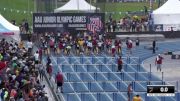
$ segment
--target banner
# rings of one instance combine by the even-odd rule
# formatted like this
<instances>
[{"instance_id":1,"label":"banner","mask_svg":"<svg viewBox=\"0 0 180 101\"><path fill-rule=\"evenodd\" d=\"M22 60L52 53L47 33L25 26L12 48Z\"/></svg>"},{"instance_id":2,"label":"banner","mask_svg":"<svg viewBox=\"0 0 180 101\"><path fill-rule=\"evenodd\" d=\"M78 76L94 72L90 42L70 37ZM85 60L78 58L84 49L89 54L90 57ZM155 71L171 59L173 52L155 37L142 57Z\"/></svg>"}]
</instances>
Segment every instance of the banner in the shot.
<instances>
[{"instance_id":1,"label":"banner","mask_svg":"<svg viewBox=\"0 0 180 101\"><path fill-rule=\"evenodd\" d=\"M156 24L158 25L154 25L154 31L158 32L163 31L163 25L161 24Z\"/></svg>"},{"instance_id":2,"label":"banner","mask_svg":"<svg viewBox=\"0 0 180 101\"><path fill-rule=\"evenodd\" d=\"M164 24L163 27L163 31L180 31L180 24Z\"/></svg>"},{"instance_id":3,"label":"banner","mask_svg":"<svg viewBox=\"0 0 180 101\"><path fill-rule=\"evenodd\" d=\"M103 34L104 30L104 19L105 21L104 13L34 13L33 16L33 31L36 32L65 32L76 33L82 31L89 31L94 33L98 33L102 32Z\"/></svg>"}]
</instances>

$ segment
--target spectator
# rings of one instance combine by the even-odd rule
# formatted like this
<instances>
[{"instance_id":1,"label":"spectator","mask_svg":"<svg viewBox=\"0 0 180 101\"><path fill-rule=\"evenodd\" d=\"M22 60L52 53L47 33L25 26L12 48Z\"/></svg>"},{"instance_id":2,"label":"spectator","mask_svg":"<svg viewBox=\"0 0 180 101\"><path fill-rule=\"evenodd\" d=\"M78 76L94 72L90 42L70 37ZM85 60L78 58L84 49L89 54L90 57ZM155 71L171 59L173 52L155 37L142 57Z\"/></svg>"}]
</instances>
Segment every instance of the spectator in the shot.
<instances>
[{"instance_id":1,"label":"spectator","mask_svg":"<svg viewBox=\"0 0 180 101\"><path fill-rule=\"evenodd\" d=\"M34 55L35 63L37 65L39 61L39 52L37 50Z\"/></svg>"},{"instance_id":2,"label":"spectator","mask_svg":"<svg viewBox=\"0 0 180 101\"><path fill-rule=\"evenodd\" d=\"M63 77L62 73L58 72L56 76L56 79L55 80L57 84L57 91L60 86L61 89L61 93L63 93L63 89L62 88L64 81L63 82Z\"/></svg>"},{"instance_id":3,"label":"spectator","mask_svg":"<svg viewBox=\"0 0 180 101\"><path fill-rule=\"evenodd\" d=\"M140 41L138 37L136 40L136 46L139 46Z\"/></svg>"},{"instance_id":4,"label":"spectator","mask_svg":"<svg viewBox=\"0 0 180 101\"><path fill-rule=\"evenodd\" d=\"M1 62L2 62L1 66L4 67L8 67L6 68L2 68L1 71L2 71L1 78L0 87L1 93L0 93L2 101L33 101L40 96L41 93L37 90L35 89L38 89L38 86L36 86L41 84L39 83L38 82L38 78L37 68L35 68L35 63L37 59L32 58L33 56L32 54L28 54L28 51L23 47L21 50L17 43L14 43L12 40L10 43L5 40L1 40L0 43L1 47L3 50L3 54L1 54L2 56L3 57Z\"/></svg>"},{"instance_id":5,"label":"spectator","mask_svg":"<svg viewBox=\"0 0 180 101\"><path fill-rule=\"evenodd\" d=\"M47 69L46 67L47 72L49 75L49 81L51 79L52 75L52 64L51 62L48 66L47 64Z\"/></svg>"},{"instance_id":6,"label":"spectator","mask_svg":"<svg viewBox=\"0 0 180 101\"><path fill-rule=\"evenodd\" d=\"M147 85L152 85L151 81L147 81Z\"/></svg>"},{"instance_id":7,"label":"spectator","mask_svg":"<svg viewBox=\"0 0 180 101\"><path fill-rule=\"evenodd\" d=\"M113 28L113 32L115 32L117 24L116 26L116 21L115 19L112 23Z\"/></svg>"},{"instance_id":8,"label":"spectator","mask_svg":"<svg viewBox=\"0 0 180 101\"><path fill-rule=\"evenodd\" d=\"M43 76L45 75L45 70L43 69L45 69L42 63L41 64L41 60L39 63L39 70L40 80L44 81L43 80Z\"/></svg>"},{"instance_id":9,"label":"spectator","mask_svg":"<svg viewBox=\"0 0 180 101\"><path fill-rule=\"evenodd\" d=\"M132 40L129 39L127 45L127 51L128 55L132 54L132 49L133 45Z\"/></svg>"},{"instance_id":10,"label":"spectator","mask_svg":"<svg viewBox=\"0 0 180 101\"><path fill-rule=\"evenodd\" d=\"M118 61L118 71L117 72L121 71L119 72L121 72L122 70L122 66L123 64L121 56L119 56Z\"/></svg>"},{"instance_id":11,"label":"spectator","mask_svg":"<svg viewBox=\"0 0 180 101\"><path fill-rule=\"evenodd\" d=\"M33 46L33 44L31 40L30 39L27 43L28 53L30 54L32 50Z\"/></svg>"},{"instance_id":12,"label":"spectator","mask_svg":"<svg viewBox=\"0 0 180 101\"><path fill-rule=\"evenodd\" d=\"M152 44L153 53L156 53L156 41L154 40Z\"/></svg>"},{"instance_id":13,"label":"spectator","mask_svg":"<svg viewBox=\"0 0 180 101\"><path fill-rule=\"evenodd\" d=\"M116 49L114 45L112 45L111 52L112 56L115 57Z\"/></svg>"},{"instance_id":14,"label":"spectator","mask_svg":"<svg viewBox=\"0 0 180 101\"><path fill-rule=\"evenodd\" d=\"M2 53L0 53L0 62L3 58Z\"/></svg>"},{"instance_id":15,"label":"spectator","mask_svg":"<svg viewBox=\"0 0 180 101\"><path fill-rule=\"evenodd\" d=\"M70 55L71 47L72 46L68 45L66 47L66 51L67 53L65 54Z\"/></svg>"},{"instance_id":16,"label":"spectator","mask_svg":"<svg viewBox=\"0 0 180 101\"><path fill-rule=\"evenodd\" d=\"M155 65L157 65L157 72L159 68L160 72L161 72L161 67L163 58L159 53L158 56L157 56L155 61Z\"/></svg>"},{"instance_id":17,"label":"spectator","mask_svg":"<svg viewBox=\"0 0 180 101\"><path fill-rule=\"evenodd\" d=\"M7 67L7 62L5 61L0 61L0 70L1 70Z\"/></svg>"},{"instance_id":18,"label":"spectator","mask_svg":"<svg viewBox=\"0 0 180 101\"><path fill-rule=\"evenodd\" d=\"M42 47L40 47L38 51L39 55L39 61L42 61L42 57L43 53Z\"/></svg>"},{"instance_id":19,"label":"spectator","mask_svg":"<svg viewBox=\"0 0 180 101\"><path fill-rule=\"evenodd\" d=\"M127 93L128 97L128 101L130 101L131 94L133 90L132 88L132 84L130 83L128 86L128 90L127 88L128 92Z\"/></svg>"},{"instance_id":20,"label":"spectator","mask_svg":"<svg viewBox=\"0 0 180 101\"><path fill-rule=\"evenodd\" d=\"M19 43L19 47L21 50L24 46L24 43L21 39L21 42Z\"/></svg>"},{"instance_id":21,"label":"spectator","mask_svg":"<svg viewBox=\"0 0 180 101\"><path fill-rule=\"evenodd\" d=\"M119 55L121 55L121 47L122 45L121 40L115 40L115 44L116 50Z\"/></svg>"},{"instance_id":22,"label":"spectator","mask_svg":"<svg viewBox=\"0 0 180 101\"><path fill-rule=\"evenodd\" d=\"M47 64L45 65L49 65L51 62L50 56L48 56L47 59Z\"/></svg>"},{"instance_id":23,"label":"spectator","mask_svg":"<svg viewBox=\"0 0 180 101\"><path fill-rule=\"evenodd\" d=\"M101 53L102 49L102 43L103 45L102 41L99 41L98 44L98 53Z\"/></svg>"},{"instance_id":24,"label":"spectator","mask_svg":"<svg viewBox=\"0 0 180 101\"><path fill-rule=\"evenodd\" d=\"M55 41L53 37L51 37L49 43L50 48L50 52L54 51L54 49Z\"/></svg>"},{"instance_id":25,"label":"spectator","mask_svg":"<svg viewBox=\"0 0 180 101\"><path fill-rule=\"evenodd\" d=\"M140 95L137 95L133 97L133 101L142 101L142 97L141 99Z\"/></svg>"}]
</instances>

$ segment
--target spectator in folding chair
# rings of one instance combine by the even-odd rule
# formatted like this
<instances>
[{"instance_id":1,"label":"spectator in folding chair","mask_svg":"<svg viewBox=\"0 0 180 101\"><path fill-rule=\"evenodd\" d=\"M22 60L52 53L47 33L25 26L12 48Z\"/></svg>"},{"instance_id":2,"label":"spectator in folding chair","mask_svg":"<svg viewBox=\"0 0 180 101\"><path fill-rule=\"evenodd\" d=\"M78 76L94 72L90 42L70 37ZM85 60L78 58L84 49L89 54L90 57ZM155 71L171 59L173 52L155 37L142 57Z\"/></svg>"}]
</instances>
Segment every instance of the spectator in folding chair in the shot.
<instances>
[{"instance_id":1,"label":"spectator in folding chair","mask_svg":"<svg viewBox=\"0 0 180 101\"><path fill-rule=\"evenodd\" d=\"M63 74L59 72L58 72L56 76L55 82L57 83L57 92L60 86L61 90L61 93L63 93L63 88L62 87L64 82L63 79Z\"/></svg>"},{"instance_id":2,"label":"spectator in folding chair","mask_svg":"<svg viewBox=\"0 0 180 101\"><path fill-rule=\"evenodd\" d=\"M128 92L127 91L128 101L130 101L131 94L133 90L132 88L132 84L131 82L128 86L127 90Z\"/></svg>"}]
</instances>

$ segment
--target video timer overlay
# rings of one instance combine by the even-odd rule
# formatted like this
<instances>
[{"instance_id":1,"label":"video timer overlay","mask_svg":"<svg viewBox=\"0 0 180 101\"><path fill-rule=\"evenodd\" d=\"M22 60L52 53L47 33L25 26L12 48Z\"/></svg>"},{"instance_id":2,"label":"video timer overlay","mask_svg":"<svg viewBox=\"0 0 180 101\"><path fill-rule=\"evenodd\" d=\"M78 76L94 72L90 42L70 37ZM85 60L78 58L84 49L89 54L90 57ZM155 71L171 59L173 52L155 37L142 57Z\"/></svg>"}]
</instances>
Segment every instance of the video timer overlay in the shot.
<instances>
[{"instance_id":1,"label":"video timer overlay","mask_svg":"<svg viewBox=\"0 0 180 101\"><path fill-rule=\"evenodd\" d=\"M155 85L148 85L147 88L147 93L174 93L175 91L175 87L174 86L164 85L157 85L159 86Z\"/></svg>"}]
</instances>

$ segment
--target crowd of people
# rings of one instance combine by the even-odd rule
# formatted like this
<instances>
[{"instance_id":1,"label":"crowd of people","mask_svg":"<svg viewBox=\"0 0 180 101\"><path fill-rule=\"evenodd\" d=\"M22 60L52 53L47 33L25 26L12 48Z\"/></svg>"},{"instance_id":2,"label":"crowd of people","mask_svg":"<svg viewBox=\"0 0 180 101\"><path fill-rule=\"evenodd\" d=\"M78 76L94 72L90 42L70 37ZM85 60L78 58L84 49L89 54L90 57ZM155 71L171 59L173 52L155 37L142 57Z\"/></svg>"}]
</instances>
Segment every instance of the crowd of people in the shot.
<instances>
[{"instance_id":1,"label":"crowd of people","mask_svg":"<svg viewBox=\"0 0 180 101\"><path fill-rule=\"evenodd\" d=\"M30 27L27 19L23 19L20 25L19 24L20 34L30 34ZM17 26L16 20L11 20L11 22L12 24Z\"/></svg>"},{"instance_id":2,"label":"crowd of people","mask_svg":"<svg viewBox=\"0 0 180 101\"><path fill-rule=\"evenodd\" d=\"M11 41L9 42L4 39L0 40L0 46L1 44L0 53L0 70L1 74L0 91L1 100L4 101L8 100L13 101L47 101L48 98L44 89L46 87L40 83L43 79L46 71L49 75L49 81L52 77L53 66L50 58L50 54L63 54L68 55L72 52L78 55L83 54L87 55L94 54L100 54L103 52L107 53L113 56L118 55L119 57L118 62L117 60L118 66L118 71L121 72L123 63L121 58L122 52L122 44L121 40L116 40L114 41L110 39L105 39L102 34L94 34L85 32L77 34L77 38L74 38L67 32L63 33L59 33L56 35L52 33L50 34L46 33L45 35L40 37L39 49L33 52L34 43L30 40L26 44L22 41L18 43ZM63 76L61 72L58 72L55 77L55 81L57 85L57 92L60 87L61 94L63 92ZM130 39L128 37L126 41L127 51L130 54L132 54L133 41ZM47 58L47 62L45 66L43 66L42 62L43 52L48 54Z\"/></svg>"},{"instance_id":3,"label":"crowd of people","mask_svg":"<svg viewBox=\"0 0 180 101\"><path fill-rule=\"evenodd\" d=\"M148 31L148 25L149 27L148 22L148 17L144 17L140 18L137 16L129 17L125 17L119 20L120 21L114 20L113 20L111 16L110 16L107 22L106 23L106 31L109 32L139 32Z\"/></svg>"},{"instance_id":4,"label":"crowd of people","mask_svg":"<svg viewBox=\"0 0 180 101\"><path fill-rule=\"evenodd\" d=\"M122 54L122 48L123 42L119 39L115 40L104 38L103 34L94 34L86 32L81 33L77 34L76 38L73 38L71 34L67 32L63 32L65 33L56 33L58 34L50 33L46 33L45 35L41 35L40 37L39 44L41 53L50 54L50 53L55 54L63 54L68 55L72 53L79 55L83 54L86 55L90 55L92 54L99 55L103 53L108 54L112 56L117 56L115 55L121 56ZM132 54L133 42L131 39L127 38L125 43L126 43L127 48L127 52L130 54ZM138 43L140 42L138 41L137 41Z\"/></svg>"},{"instance_id":5,"label":"crowd of people","mask_svg":"<svg viewBox=\"0 0 180 101\"><path fill-rule=\"evenodd\" d=\"M19 27L20 29L20 33L22 34L26 34L30 33L30 30L28 21L25 19L23 19L22 22Z\"/></svg>"},{"instance_id":6,"label":"crowd of people","mask_svg":"<svg viewBox=\"0 0 180 101\"><path fill-rule=\"evenodd\" d=\"M48 101L48 98L44 89L45 87L46 86L41 84L38 75L39 77L39 68L42 67L40 60L39 63L32 54L32 49L30 50L28 50L28 48L24 46L24 42L21 42L19 43L11 41L9 42L4 39L3 39L1 40L0 41L0 68L1 76L0 74L1 79L0 86L0 100L3 101Z\"/></svg>"}]
</instances>

